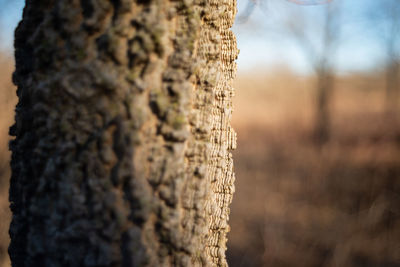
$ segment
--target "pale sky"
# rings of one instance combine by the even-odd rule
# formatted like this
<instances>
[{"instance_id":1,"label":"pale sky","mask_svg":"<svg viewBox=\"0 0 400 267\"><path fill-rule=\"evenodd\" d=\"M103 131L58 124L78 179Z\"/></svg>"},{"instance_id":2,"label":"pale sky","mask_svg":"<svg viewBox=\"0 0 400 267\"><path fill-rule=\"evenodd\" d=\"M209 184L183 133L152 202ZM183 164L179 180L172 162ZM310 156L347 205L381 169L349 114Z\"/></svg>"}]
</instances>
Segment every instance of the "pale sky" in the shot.
<instances>
[{"instance_id":1,"label":"pale sky","mask_svg":"<svg viewBox=\"0 0 400 267\"><path fill-rule=\"evenodd\" d=\"M252 0L258 3L246 22L240 23L236 22L233 29L236 34L240 51L238 62L239 71L244 71L256 68L271 68L276 65L285 65L300 73L309 73L312 69L304 51L285 29L284 21L295 20L297 16L301 14L306 29L306 33L313 42L318 51L318 39L322 35L318 32L321 28L325 6L300 6L292 4L285 0ZM375 0L343 0L340 15L340 24L341 39L334 57L334 63L337 69L342 72L368 70L379 66L383 63L384 54L377 37L371 29L371 22L366 22L362 15ZM13 0L1 8L0 20L3 30L1 36L2 49L12 50L13 31L22 15L22 10L25 0ZM249 0L238 0L238 15L243 14ZM337 4L342 0L333 0Z\"/></svg>"},{"instance_id":2,"label":"pale sky","mask_svg":"<svg viewBox=\"0 0 400 267\"><path fill-rule=\"evenodd\" d=\"M326 6L300 6L292 4L285 0L259 0L248 20L244 23L237 20L233 28L238 40L238 46L241 52L238 61L239 71L251 69L258 66L271 67L275 65L287 65L291 68L301 73L307 73L312 69L304 50L287 30L284 23L288 18L295 20L297 15L301 15L304 19L305 30L317 49L319 43L316 37L321 37L322 18ZM333 55L335 67L342 72L361 71L375 68L383 64L384 53L377 36L373 21L365 19L365 15L375 0L347 0L341 1L335 0L336 4L340 4L340 14L338 19L340 30L340 37L336 51ZM239 16L243 13L249 0L238 0Z\"/></svg>"}]
</instances>

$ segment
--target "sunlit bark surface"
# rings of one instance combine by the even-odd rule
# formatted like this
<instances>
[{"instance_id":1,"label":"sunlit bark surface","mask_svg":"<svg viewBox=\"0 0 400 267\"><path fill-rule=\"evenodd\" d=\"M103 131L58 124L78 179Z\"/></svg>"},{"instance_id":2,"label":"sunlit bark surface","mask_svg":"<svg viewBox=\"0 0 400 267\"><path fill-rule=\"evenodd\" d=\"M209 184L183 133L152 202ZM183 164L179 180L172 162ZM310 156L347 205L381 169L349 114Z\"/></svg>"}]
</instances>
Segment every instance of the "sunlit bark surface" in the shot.
<instances>
[{"instance_id":1,"label":"sunlit bark surface","mask_svg":"<svg viewBox=\"0 0 400 267\"><path fill-rule=\"evenodd\" d=\"M16 69L13 79L18 88L19 103L16 108L16 122L9 131L15 138L10 145L12 152L12 170L10 199L13 216L10 228L11 243L9 250L13 266L225 266L226 234L229 230L228 221L229 207L234 189L234 179L232 157L229 151L236 147L236 136L230 125L233 90L231 83L235 74L237 51L235 38L230 30L236 11L236 0L135 0L81 0L32 0L26 2L23 19L17 29L15 43Z\"/></svg>"}]
</instances>

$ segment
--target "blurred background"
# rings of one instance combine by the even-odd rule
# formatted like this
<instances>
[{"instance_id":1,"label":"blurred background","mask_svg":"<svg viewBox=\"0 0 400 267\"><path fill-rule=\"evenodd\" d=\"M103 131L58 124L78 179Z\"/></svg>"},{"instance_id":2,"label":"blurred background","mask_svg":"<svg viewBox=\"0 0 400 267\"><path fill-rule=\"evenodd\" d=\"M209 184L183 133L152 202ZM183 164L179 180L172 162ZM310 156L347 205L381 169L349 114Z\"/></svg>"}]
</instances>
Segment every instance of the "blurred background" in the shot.
<instances>
[{"instance_id":1,"label":"blurred background","mask_svg":"<svg viewBox=\"0 0 400 267\"><path fill-rule=\"evenodd\" d=\"M239 56L233 124L238 134L238 149L234 152L236 176L236 193L232 204L227 257L231 266L400 266L400 0L238 0L238 14L234 29L241 52ZM21 17L24 0L4 1L0 0L0 241L0 267L9 266L7 251L9 218L8 199L9 172L8 129L12 123L14 107L16 103L15 88L12 84L11 77L14 66L12 51L13 31Z\"/></svg>"}]
</instances>

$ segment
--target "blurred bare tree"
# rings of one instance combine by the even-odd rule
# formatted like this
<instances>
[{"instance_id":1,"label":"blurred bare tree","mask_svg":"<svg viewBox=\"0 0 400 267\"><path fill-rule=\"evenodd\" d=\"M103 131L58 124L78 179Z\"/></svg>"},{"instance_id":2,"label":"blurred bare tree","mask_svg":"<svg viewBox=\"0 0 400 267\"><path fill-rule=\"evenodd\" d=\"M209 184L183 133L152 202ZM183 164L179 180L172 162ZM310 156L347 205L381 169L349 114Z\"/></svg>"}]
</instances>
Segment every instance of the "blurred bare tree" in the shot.
<instances>
[{"instance_id":1,"label":"blurred bare tree","mask_svg":"<svg viewBox=\"0 0 400 267\"><path fill-rule=\"evenodd\" d=\"M282 28L278 29L282 37L296 43L305 56L317 78L316 91L316 98L315 123L313 137L317 144L324 144L329 140L330 132L330 119L329 104L333 89L334 73L334 56L339 44L341 35L340 32L341 27L340 10L340 1L322 0L317 1L287 0L249 0L245 9L239 17L239 22L245 22L249 18L256 7L263 11L268 18L272 16L269 12L267 4L287 2L294 3L293 7L286 6L285 13L282 17L283 23L279 22ZM323 10L322 16L315 16L302 6L320 5ZM275 29L280 26L274 25L270 30Z\"/></svg>"},{"instance_id":2,"label":"blurred bare tree","mask_svg":"<svg viewBox=\"0 0 400 267\"><path fill-rule=\"evenodd\" d=\"M369 14L369 20L373 25L372 29L378 34L385 52L385 64L386 86L386 109L389 113L398 109L400 93L400 1L396 0L382 0L371 6L371 11Z\"/></svg>"},{"instance_id":3,"label":"blurred bare tree","mask_svg":"<svg viewBox=\"0 0 400 267\"><path fill-rule=\"evenodd\" d=\"M330 132L330 119L329 104L333 88L334 75L333 58L338 46L340 34L340 11L338 5L328 4L324 8L324 15L322 19L321 29L313 32L321 36L310 36L309 31L309 27L319 23L315 19L298 10L287 18L287 25L290 35L298 44L303 51L313 70L317 77L315 122L314 135L314 140L319 144L323 144L329 140Z\"/></svg>"},{"instance_id":4,"label":"blurred bare tree","mask_svg":"<svg viewBox=\"0 0 400 267\"><path fill-rule=\"evenodd\" d=\"M270 2L277 1L275 0L248 0L244 12L243 10L239 17L238 15L237 22L242 23L248 20L250 16L253 12L256 6L259 6L261 10L265 11L266 9L267 11L267 4ZM317 5L326 4L332 1L333 0L277 0L280 1L285 1L293 3L299 5Z\"/></svg>"}]
</instances>

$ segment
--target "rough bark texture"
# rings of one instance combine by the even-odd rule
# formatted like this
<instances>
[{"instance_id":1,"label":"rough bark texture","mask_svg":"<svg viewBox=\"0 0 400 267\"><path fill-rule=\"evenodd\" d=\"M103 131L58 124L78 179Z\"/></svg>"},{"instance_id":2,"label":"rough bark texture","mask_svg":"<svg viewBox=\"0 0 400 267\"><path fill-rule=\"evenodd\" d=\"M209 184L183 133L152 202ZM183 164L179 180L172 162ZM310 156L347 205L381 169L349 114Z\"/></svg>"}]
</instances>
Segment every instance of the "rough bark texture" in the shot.
<instances>
[{"instance_id":1,"label":"rough bark texture","mask_svg":"<svg viewBox=\"0 0 400 267\"><path fill-rule=\"evenodd\" d=\"M230 29L236 12L236 0L112 0L31 0L26 2L23 19L17 29L15 43L16 69L13 80L18 87L19 102L16 109L16 124L10 128L10 134L17 137L9 144L12 151L12 170L10 200L13 217L10 229L11 242L9 251L14 266L225 266L226 234L229 228L227 223L233 188L232 157L228 150L235 148L236 136L229 123L231 114L233 90L231 84L236 68L234 61L237 56L236 41Z\"/></svg>"}]
</instances>

